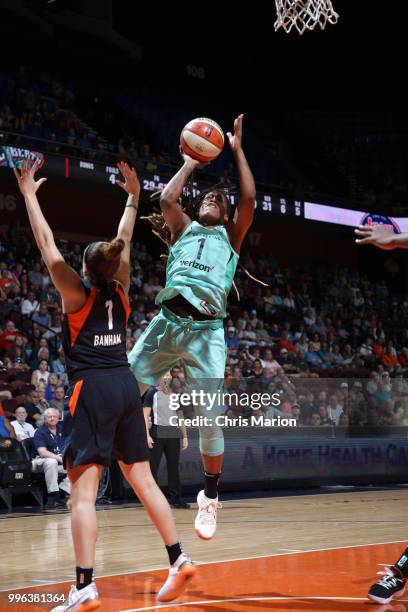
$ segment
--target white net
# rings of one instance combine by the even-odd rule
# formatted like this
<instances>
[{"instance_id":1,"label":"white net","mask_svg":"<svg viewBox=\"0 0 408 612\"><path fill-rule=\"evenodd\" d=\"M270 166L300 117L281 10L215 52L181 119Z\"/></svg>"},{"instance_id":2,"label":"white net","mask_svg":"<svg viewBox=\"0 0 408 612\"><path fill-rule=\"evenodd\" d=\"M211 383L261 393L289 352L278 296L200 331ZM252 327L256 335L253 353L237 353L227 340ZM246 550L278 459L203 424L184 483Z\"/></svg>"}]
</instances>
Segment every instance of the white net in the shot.
<instances>
[{"instance_id":1,"label":"white net","mask_svg":"<svg viewBox=\"0 0 408 612\"><path fill-rule=\"evenodd\" d=\"M327 23L335 24L338 20L338 14L334 11L331 0L275 0L277 13L277 18L274 24L275 31L282 27L288 34L294 26L301 35L306 29L313 30L318 24L323 30Z\"/></svg>"}]
</instances>

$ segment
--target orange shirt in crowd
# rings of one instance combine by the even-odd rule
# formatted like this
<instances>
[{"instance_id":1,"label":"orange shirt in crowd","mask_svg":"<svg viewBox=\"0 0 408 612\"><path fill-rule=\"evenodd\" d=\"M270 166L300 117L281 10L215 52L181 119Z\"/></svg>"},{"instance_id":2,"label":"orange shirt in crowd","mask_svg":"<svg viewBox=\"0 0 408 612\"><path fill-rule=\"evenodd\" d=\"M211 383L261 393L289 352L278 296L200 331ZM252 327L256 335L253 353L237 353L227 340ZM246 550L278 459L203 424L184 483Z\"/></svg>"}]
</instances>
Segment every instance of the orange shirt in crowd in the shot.
<instances>
[{"instance_id":1,"label":"orange shirt in crowd","mask_svg":"<svg viewBox=\"0 0 408 612\"><path fill-rule=\"evenodd\" d=\"M381 358L383 365L387 367L394 367L397 365L398 361L397 355L385 354L383 354Z\"/></svg>"}]
</instances>

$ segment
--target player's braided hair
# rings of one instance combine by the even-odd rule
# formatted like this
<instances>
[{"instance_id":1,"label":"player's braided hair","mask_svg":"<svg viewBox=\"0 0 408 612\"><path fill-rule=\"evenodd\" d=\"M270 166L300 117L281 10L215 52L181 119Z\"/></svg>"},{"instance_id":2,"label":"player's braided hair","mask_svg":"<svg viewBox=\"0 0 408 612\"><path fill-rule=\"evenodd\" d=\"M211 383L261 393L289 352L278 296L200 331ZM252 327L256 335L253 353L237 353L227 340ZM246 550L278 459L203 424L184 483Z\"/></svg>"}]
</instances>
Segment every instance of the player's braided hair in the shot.
<instances>
[{"instance_id":1,"label":"player's braided hair","mask_svg":"<svg viewBox=\"0 0 408 612\"><path fill-rule=\"evenodd\" d=\"M233 194L232 190L225 187L221 182L215 185L202 191L195 197L193 197L193 182L191 176L189 187L189 195L186 203L183 202L183 198L180 198L179 203L183 211L193 220L198 218L198 212L202 202L206 195L211 192L222 192L226 197L228 214L230 219L233 210L229 201L228 196ZM163 214L157 210L148 215L140 218L148 220L151 224L153 234L165 243L168 248L171 246L171 233L165 222ZM249 272L241 263L237 264L250 279L264 286L268 286L268 284L253 276ZM150 201L156 201L160 199L161 191L156 191L150 197ZM238 301L240 298L240 294L234 281L233 285L237 295ZM161 257L167 257L167 254L162 254Z\"/></svg>"}]
</instances>

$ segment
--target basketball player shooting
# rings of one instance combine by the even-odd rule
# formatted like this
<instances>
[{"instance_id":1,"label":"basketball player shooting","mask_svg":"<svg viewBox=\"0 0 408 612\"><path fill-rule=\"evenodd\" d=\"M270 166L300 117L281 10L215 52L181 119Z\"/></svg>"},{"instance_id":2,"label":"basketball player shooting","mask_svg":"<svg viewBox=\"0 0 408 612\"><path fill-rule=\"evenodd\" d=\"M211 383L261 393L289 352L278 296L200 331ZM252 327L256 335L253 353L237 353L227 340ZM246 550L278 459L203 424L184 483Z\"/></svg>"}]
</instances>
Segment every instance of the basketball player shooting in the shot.
<instances>
[{"instance_id":1,"label":"basketball player shooting","mask_svg":"<svg viewBox=\"0 0 408 612\"><path fill-rule=\"evenodd\" d=\"M406 582L408 578L408 547L393 566L385 566L385 569L377 573L383 576L379 581L371 586L368 593L368 598L373 601L380 604L388 604L395 597L400 597L404 594ZM397 248L408 248L408 233L404 233L396 234L383 225L376 225L374 226L361 226L353 231L358 237L356 243L362 245L372 245L385 250L391 250Z\"/></svg>"},{"instance_id":2,"label":"basketball player shooting","mask_svg":"<svg viewBox=\"0 0 408 612\"><path fill-rule=\"evenodd\" d=\"M142 393L181 360L189 387L200 386L216 392L222 388L226 358L223 320L226 315L227 296L231 288L243 241L252 223L256 193L254 179L242 147L242 134L243 114L235 118L233 134L227 134L239 175L240 197L233 220L230 214L230 204L224 190L215 188L202 193L197 197L191 217L184 212L179 201L186 183L200 162L183 153L184 164L161 193L160 204L164 222L162 228L169 250L166 274L166 287L157 294L156 302L162 309L141 336L129 356L131 368L139 384ZM195 521L196 534L204 540L211 539L215 533L218 504L218 486L224 454L224 440L221 428L213 424L199 427L201 456L205 472L205 487L197 495L198 511ZM194 406L200 416L214 417L205 406Z\"/></svg>"}]
</instances>

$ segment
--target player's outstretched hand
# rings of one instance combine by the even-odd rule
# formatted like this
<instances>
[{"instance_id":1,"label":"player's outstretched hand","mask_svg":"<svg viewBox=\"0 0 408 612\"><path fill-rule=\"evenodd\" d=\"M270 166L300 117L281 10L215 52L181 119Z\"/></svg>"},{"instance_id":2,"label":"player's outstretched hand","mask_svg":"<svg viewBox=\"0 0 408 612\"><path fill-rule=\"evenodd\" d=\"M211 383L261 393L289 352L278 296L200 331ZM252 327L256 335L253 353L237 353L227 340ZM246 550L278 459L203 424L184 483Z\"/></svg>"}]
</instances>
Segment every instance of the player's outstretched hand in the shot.
<instances>
[{"instance_id":1,"label":"player's outstretched hand","mask_svg":"<svg viewBox=\"0 0 408 612\"><path fill-rule=\"evenodd\" d=\"M395 248L394 239L394 233L385 226L383 225L374 225L372 226L360 226L353 232L359 237L354 241L358 244L363 245L369 244L385 250L390 250Z\"/></svg>"},{"instance_id":2,"label":"player's outstretched hand","mask_svg":"<svg viewBox=\"0 0 408 612\"><path fill-rule=\"evenodd\" d=\"M35 179L35 173L44 165L44 159L37 158L34 163L30 160L22 161L20 171L16 168L12 168L18 182L19 188L23 196L33 195L46 180L46 178L42 178L37 181Z\"/></svg>"},{"instance_id":3,"label":"player's outstretched hand","mask_svg":"<svg viewBox=\"0 0 408 612\"><path fill-rule=\"evenodd\" d=\"M115 180L116 184L129 194L139 198L140 192L140 183L136 171L134 167L131 168L126 162L118 162L117 166L121 173L124 178L124 182L119 180Z\"/></svg>"},{"instance_id":4,"label":"player's outstretched hand","mask_svg":"<svg viewBox=\"0 0 408 612\"><path fill-rule=\"evenodd\" d=\"M240 114L234 121L234 133L227 132L227 136L229 140L230 147L233 152L239 151L242 147L242 127L244 114Z\"/></svg>"}]
</instances>

